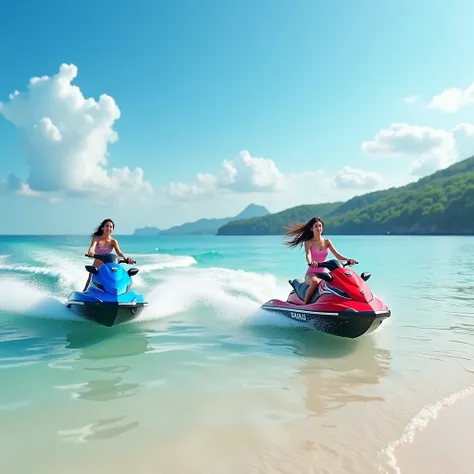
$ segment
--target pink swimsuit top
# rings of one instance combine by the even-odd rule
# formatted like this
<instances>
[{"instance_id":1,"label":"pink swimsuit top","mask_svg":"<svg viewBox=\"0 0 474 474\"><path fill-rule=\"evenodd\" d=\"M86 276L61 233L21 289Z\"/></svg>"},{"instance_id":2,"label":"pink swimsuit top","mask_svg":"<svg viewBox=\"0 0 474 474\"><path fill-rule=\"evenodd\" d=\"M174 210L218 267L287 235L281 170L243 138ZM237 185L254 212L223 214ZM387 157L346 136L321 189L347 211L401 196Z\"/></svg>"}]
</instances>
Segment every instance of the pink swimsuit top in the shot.
<instances>
[{"instance_id":1,"label":"pink swimsuit top","mask_svg":"<svg viewBox=\"0 0 474 474\"><path fill-rule=\"evenodd\" d=\"M328 255L328 251L327 249L321 250L316 249L312 247L310 249L312 260L318 263L322 263L322 262L326 261ZM325 272L329 271L325 268L308 266L307 274L308 273L319 273Z\"/></svg>"},{"instance_id":2,"label":"pink swimsuit top","mask_svg":"<svg viewBox=\"0 0 474 474\"><path fill-rule=\"evenodd\" d=\"M113 251L113 247L103 247L98 242L95 249L95 253L98 254L107 254L112 252Z\"/></svg>"}]
</instances>

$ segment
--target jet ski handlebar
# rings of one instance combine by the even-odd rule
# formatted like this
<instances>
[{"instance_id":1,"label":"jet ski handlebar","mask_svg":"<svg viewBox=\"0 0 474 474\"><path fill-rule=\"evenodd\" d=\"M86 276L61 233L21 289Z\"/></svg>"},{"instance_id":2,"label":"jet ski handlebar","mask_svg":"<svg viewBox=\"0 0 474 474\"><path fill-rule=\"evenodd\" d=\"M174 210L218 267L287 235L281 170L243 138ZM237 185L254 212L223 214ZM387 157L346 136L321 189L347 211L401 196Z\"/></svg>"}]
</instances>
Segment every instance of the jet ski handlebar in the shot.
<instances>
[{"instance_id":1,"label":"jet ski handlebar","mask_svg":"<svg viewBox=\"0 0 474 474\"><path fill-rule=\"evenodd\" d=\"M103 254L105 255L99 254L95 254L92 256L87 255L89 254L85 254L85 257L97 259L103 261L104 263L113 261L114 259L118 264L124 263L128 263L128 261L124 259L120 259L114 254ZM136 261L132 259L131 265L132 264L136 263Z\"/></svg>"},{"instance_id":2,"label":"jet ski handlebar","mask_svg":"<svg viewBox=\"0 0 474 474\"><path fill-rule=\"evenodd\" d=\"M331 271L335 270L337 268L342 268L351 265L350 260L344 261L336 259L332 259L324 262L318 263L318 267L325 268ZM359 264L356 260L354 264ZM312 264L308 264L309 267Z\"/></svg>"}]
</instances>

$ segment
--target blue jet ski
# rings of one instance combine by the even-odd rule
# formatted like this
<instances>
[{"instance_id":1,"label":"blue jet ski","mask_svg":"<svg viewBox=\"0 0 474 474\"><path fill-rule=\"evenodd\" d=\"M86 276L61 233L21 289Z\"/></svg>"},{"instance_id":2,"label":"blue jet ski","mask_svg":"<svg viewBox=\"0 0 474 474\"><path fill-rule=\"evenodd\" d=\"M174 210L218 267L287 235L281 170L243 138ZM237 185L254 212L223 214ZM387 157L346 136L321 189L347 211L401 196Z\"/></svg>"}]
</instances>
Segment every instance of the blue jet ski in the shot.
<instances>
[{"instance_id":1,"label":"blue jet ski","mask_svg":"<svg viewBox=\"0 0 474 474\"><path fill-rule=\"evenodd\" d=\"M100 260L105 263L98 268L91 265L84 266L92 275L90 283L85 292L73 291L65 305L78 315L104 326L110 327L127 322L136 318L148 304L145 300L143 295L132 290L132 277L137 274L139 270L133 267L126 270L119 264L127 262L115 254L94 254L93 258Z\"/></svg>"}]
</instances>

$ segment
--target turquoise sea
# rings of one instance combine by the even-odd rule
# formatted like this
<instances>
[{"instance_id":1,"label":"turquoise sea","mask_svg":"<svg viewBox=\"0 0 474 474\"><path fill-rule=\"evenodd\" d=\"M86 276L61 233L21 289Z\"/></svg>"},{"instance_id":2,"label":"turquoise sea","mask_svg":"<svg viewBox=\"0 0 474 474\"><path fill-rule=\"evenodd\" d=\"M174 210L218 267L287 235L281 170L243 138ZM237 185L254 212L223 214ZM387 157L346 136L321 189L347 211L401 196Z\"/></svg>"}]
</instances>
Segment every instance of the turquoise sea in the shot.
<instances>
[{"instance_id":1,"label":"turquoise sea","mask_svg":"<svg viewBox=\"0 0 474 474\"><path fill-rule=\"evenodd\" d=\"M290 290L288 278L303 277L306 267L302 250L287 250L280 237L149 237L117 236L124 253L134 257L140 270L134 285L148 296L151 305L138 321L108 330L78 319L62 304L73 289L82 289L87 276L84 266L91 261L83 257L89 245L88 236L20 237L0 236L0 437L2 473L80 474L162 473L166 474L359 473L405 473L398 461L401 454L426 428L437 424L439 415L463 399L474 399L474 237L336 236L332 240L340 252L361 262L354 269L373 273L369 285L392 309L392 317L374 333L353 341L319 334L299 323L259 309L260 305L272 297L285 298Z\"/></svg>"}]
</instances>

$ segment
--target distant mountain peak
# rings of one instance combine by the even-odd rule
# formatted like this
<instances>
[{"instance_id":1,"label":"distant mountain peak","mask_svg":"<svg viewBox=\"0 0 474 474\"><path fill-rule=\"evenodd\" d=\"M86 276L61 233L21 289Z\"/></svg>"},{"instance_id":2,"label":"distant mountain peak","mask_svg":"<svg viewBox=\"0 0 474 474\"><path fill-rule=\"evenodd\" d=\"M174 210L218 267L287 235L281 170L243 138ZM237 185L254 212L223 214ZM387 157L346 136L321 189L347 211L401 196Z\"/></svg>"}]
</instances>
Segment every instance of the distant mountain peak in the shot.
<instances>
[{"instance_id":1,"label":"distant mountain peak","mask_svg":"<svg viewBox=\"0 0 474 474\"><path fill-rule=\"evenodd\" d=\"M270 211L263 206L253 203L249 203L240 213L233 217L215 218L201 218L193 222L189 222L174 226L164 230L159 230L154 227L147 227L135 230L134 235L155 235L159 234L186 235L215 235L220 227L231 221L239 219L246 219L256 217L262 217L270 214Z\"/></svg>"},{"instance_id":2,"label":"distant mountain peak","mask_svg":"<svg viewBox=\"0 0 474 474\"><path fill-rule=\"evenodd\" d=\"M232 220L237 219L241 219L253 217L260 217L271 214L270 213L266 207L253 203L251 203L245 207L239 214L232 219Z\"/></svg>"}]
</instances>

